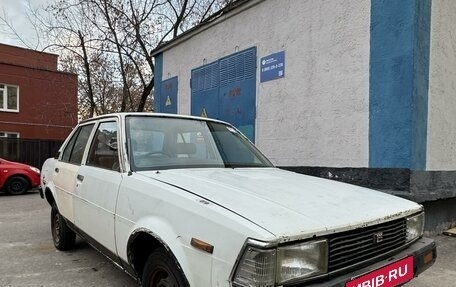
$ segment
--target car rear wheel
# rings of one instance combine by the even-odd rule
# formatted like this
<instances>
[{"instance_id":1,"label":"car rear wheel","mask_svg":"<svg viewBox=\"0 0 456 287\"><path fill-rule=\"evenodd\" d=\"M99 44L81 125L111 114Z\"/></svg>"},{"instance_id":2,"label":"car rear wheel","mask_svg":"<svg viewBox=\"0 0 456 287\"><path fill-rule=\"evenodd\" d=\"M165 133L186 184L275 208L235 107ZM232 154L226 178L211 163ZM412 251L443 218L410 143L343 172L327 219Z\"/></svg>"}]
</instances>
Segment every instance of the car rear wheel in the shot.
<instances>
[{"instance_id":1,"label":"car rear wheel","mask_svg":"<svg viewBox=\"0 0 456 287\"><path fill-rule=\"evenodd\" d=\"M10 178L6 184L6 192L12 195L20 195L26 193L29 188L29 184L27 180L24 178L19 176L15 176L11 178Z\"/></svg>"},{"instance_id":2,"label":"car rear wheel","mask_svg":"<svg viewBox=\"0 0 456 287\"><path fill-rule=\"evenodd\" d=\"M51 215L51 228L54 246L59 250L63 251L68 250L73 248L75 244L76 235L74 231L69 228L65 220L59 212L55 202L52 204Z\"/></svg>"},{"instance_id":3,"label":"car rear wheel","mask_svg":"<svg viewBox=\"0 0 456 287\"><path fill-rule=\"evenodd\" d=\"M168 253L165 249L161 248L151 253L145 265L143 274L142 279L142 286L147 287L182 287L187 286L184 278L181 272L177 266L173 259L171 259Z\"/></svg>"}]
</instances>

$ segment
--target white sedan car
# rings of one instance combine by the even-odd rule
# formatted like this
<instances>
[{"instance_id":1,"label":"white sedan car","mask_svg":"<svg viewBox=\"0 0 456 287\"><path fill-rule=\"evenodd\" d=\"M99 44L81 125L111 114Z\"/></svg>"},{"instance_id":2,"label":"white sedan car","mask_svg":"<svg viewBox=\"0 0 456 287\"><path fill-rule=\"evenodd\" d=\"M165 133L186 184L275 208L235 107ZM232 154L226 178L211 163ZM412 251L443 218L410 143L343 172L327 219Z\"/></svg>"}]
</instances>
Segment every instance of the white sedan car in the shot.
<instances>
[{"instance_id":1,"label":"white sedan car","mask_svg":"<svg viewBox=\"0 0 456 287\"><path fill-rule=\"evenodd\" d=\"M144 113L121 113L97 117L80 123L64 143L57 157L47 160L43 166L41 175L42 195L51 205L51 222L54 245L58 250L68 250L74 246L76 233L140 281L143 286L243 287L250 286L313 286L388 287L401 285L416 276L434 263L436 256L435 242L423 237L424 215L422 206L410 201L368 189L286 171L276 168L234 127L224 122L202 118Z\"/></svg>"}]
</instances>

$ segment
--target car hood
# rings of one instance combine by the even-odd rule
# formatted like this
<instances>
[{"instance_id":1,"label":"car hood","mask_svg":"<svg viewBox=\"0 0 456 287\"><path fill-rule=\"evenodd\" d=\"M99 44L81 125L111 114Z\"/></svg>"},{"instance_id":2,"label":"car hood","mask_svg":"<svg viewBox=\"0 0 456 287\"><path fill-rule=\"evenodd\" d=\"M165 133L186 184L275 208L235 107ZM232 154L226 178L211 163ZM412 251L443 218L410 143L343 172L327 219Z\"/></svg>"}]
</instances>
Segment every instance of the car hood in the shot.
<instances>
[{"instance_id":1,"label":"car hood","mask_svg":"<svg viewBox=\"0 0 456 287\"><path fill-rule=\"evenodd\" d=\"M187 169L165 170L158 172L138 172L146 176L191 192L205 199L221 206L237 214L267 230L282 241L289 240L295 240L337 232L375 224L412 214L418 212L422 207L416 203L380 192L334 181L304 175L275 168L248 168L226 169Z\"/></svg>"}]
</instances>

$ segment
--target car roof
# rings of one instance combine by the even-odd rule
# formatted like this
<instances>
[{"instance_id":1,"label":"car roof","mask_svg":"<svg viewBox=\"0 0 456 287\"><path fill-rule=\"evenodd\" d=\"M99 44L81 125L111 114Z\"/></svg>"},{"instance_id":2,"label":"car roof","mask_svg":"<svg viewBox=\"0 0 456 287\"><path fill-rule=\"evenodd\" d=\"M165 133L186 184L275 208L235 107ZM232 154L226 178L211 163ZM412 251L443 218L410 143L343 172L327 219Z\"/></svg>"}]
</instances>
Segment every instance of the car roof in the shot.
<instances>
[{"instance_id":1,"label":"car roof","mask_svg":"<svg viewBox=\"0 0 456 287\"><path fill-rule=\"evenodd\" d=\"M106 118L115 117L119 117L123 119L126 117L133 116L137 116L141 117L145 116L150 117L171 118L190 119L204 121L216 122L231 125L228 123L220 120L209 118L194 116L163 113L145 112L121 112L117 113L112 113L93 117L88 119L83 120L78 124L81 124Z\"/></svg>"}]
</instances>

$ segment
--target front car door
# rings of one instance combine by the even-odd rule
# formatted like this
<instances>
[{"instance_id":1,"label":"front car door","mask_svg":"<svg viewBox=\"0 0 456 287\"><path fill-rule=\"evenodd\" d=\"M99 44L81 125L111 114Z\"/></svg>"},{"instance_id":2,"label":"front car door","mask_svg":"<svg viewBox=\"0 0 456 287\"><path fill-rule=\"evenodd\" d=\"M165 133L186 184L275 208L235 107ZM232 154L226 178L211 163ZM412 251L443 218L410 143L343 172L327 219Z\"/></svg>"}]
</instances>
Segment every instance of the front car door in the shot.
<instances>
[{"instance_id":1,"label":"front car door","mask_svg":"<svg viewBox=\"0 0 456 287\"><path fill-rule=\"evenodd\" d=\"M117 194L122 178L118 140L118 123L116 118L102 120L98 125L94 134L87 157L86 163L82 165L78 171L77 180L77 185L74 204L75 220L76 226L93 240L92 244L106 252L105 247L112 254L116 254L116 247L114 237L114 223Z\"/></svg>"},{"instance_id":2,"label":"front car door","mask_svg":"<svg viewBox=\"0 0 456 287\"><path fill-rule=\"evenodd\" d=\"M77 128L73 133L71 137L65 144L62 150L53 172L53 180L55 188L55 192L56 200L58 205L59 211L65 218L71 222L74 222L73 203L74 192L76 187L76 177L81 164L84 158L88 144L87 144L94 126L93 122L85 125L83 125Z\"/></svg>"}]
</instances>

